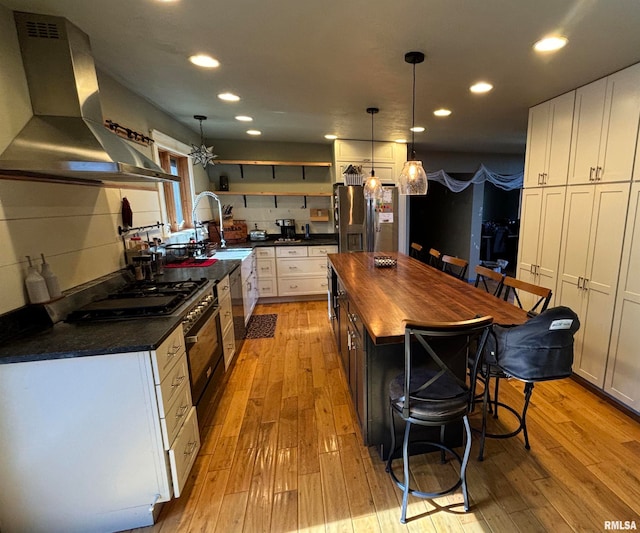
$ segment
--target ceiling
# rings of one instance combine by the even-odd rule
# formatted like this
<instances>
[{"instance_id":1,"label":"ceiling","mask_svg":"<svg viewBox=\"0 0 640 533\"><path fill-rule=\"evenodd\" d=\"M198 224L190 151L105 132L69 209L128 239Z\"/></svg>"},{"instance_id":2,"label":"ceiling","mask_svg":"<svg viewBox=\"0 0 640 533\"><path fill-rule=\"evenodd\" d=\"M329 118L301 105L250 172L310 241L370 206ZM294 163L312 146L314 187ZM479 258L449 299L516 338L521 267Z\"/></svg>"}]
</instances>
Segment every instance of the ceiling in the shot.
<instances>
[{"instance_id":1,"label":"ceiling","mask_svg":"<svg viewBox=\"0 0 640 533\"><path fill-rule=\"evenodd\" d=\"M151 0L0 0L9 9L64 16L90 36L96 66L197 132L196 113L208 116L204 126L206 139L248 139L247 128L262 130L261 141L328 143L323 137L328 132L346 139L371 139L371 116L364 110L372 105L381 109L375 117L375 139L411 138L412 66L404 61L404 53L414 50L425 52L426 62L416 65L416 125L426 126L426 132L415 134L416 151L435 150L507 153L524 153L528 107L640 61L640 2L633 0L327 0L312 2L308 0L179 0L170 4ZM553 55L539 56L530 48L536 40L555 31L567 36L570 44ZM187 56L205 52L220 60L220 68L205 71L188 63ZM486 95L472 95L467 88L480 79L491 82L495 89ZM238 103L224 103L215 95L228 90L243 98ZM441 106L454 111L449 118L437 118L431 113ZM255 118L249 127L233 118L240 114Z\"/></svg>"}]
</instances>

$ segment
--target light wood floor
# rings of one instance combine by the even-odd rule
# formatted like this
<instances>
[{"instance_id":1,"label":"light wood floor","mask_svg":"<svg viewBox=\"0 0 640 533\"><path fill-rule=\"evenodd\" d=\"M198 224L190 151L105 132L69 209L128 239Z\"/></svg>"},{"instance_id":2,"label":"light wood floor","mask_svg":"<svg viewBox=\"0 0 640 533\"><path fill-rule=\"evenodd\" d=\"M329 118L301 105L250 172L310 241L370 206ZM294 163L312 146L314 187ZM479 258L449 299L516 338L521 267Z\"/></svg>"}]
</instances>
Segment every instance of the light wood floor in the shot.
<instances>
[{"instance_id":1,"label":"light wood floor","mask_svg":"<svg viewBox=\"0 0 640 533\"><path fill-rule=\"evenodd\" d=\"M477 462L478 441L474 441L468 472L471 512L463 513L460 492L433 501L410 498L407 526L399 523L401 493L384 469L375 449L364 448L356 426L349 395L327 319L326 301L289 304L258 305L255 314L279 313L275 339L246 340L220 404L213 418L184 494L164 507L156 525L137 532L202 532L383 531L458 531L525 532L604 531L606 520L633 520L640 529L640 425L569 379L536 385L529 414L531 451L525 451L521 436L506 440L488 439L484 462ZM452 474L453 466L439 464L437 454L412 458L414 481L423 487ZM511 404L522 398L522 388L516 381L501 384L501 397Z\"/></svg>"}]
</instances>

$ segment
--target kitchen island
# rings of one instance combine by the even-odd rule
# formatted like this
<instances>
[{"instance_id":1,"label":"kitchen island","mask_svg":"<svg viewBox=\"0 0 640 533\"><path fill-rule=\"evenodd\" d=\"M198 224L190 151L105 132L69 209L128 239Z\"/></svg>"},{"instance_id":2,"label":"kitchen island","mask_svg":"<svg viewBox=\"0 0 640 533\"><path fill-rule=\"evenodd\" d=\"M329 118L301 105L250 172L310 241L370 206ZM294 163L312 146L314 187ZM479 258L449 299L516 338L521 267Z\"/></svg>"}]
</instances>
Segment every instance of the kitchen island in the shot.
<instances>
[{"instance_id":1,"label":"kitchen island","mask_svg":"<svg viewBox=\"0 0 640 533\"><path fill-rule=\"evenodd\" d=\"M386 253L398 261L396 267L380 268L374 267L374 257L379 253L328 254L329 298L329 315L356 411L365 445L378 447L382 457L386 456L390 442L388 398L388 384L404 368L404 319L422 322L443 322L465 320L487 315L493 316L496 324L520 324L527 320L526 312L513 305L408 256L398 253Z\"/></svg>"}]
</instances>

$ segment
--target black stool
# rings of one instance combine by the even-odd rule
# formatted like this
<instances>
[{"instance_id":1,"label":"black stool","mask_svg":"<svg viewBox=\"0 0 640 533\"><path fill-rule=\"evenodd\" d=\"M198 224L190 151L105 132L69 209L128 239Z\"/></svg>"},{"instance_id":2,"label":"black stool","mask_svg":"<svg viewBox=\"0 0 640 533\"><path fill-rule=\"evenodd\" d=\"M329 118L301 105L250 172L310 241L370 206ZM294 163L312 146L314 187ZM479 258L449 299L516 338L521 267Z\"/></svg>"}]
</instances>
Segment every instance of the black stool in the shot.
<instances>
[{"instance_id":1,"label":"black stool","mask_svg":"<svg viewBox=\"0 0 640 533\"><path fill-rule=\"evenodd\" d=\"M387 465L387 470L396 484L403 490L402 508L400 522L406 524L406 511L409 494L424 498L434 498L454 491L461 486L463 495L465 512L470 509L466 484L466 469L471 447L471 433L468 419L475 380L471 382L471 387L453 371L458 368L464 369L470 343L477 342L476 363L479 359L485 344L493 317L487 316L466 321L446 323L428 324L405 320L405 370L391 382L389 388L392 440ZM419 444L431 446L441 451L441 462L445 463L445 452L449 452L461 465L459 478L453 486L437 492L425 492L409 488L409 466L410 446ZM444 443L445 426L462 420L465 428L465 449L462 457ZM403 481L399 480L391 466L396 449L395 426L394 414L401 418L405 424L402 452L403 464ZM414 425L440 427L440 441L410 441L410 429Z\"/></svg>"}]
</instances>

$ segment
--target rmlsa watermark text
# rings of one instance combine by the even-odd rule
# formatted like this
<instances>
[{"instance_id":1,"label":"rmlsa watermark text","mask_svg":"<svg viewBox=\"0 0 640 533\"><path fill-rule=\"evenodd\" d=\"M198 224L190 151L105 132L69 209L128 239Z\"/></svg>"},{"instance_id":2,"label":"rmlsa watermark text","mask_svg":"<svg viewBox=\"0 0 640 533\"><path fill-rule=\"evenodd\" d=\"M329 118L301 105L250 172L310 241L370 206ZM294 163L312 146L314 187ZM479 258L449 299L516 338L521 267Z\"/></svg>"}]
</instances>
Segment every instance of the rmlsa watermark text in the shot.
<instances>
[{"instance_id":1,"label":"rmlsa watermark text","mask_svg":"<svg viewBox=\"0 0 640 533\"><path fill-rule=\"evenodd\" d=\"M613 521L604 521L604 530L637 530L635 519L634 521L627 521L615 520Z\"/></svg>"}]
</instances>

